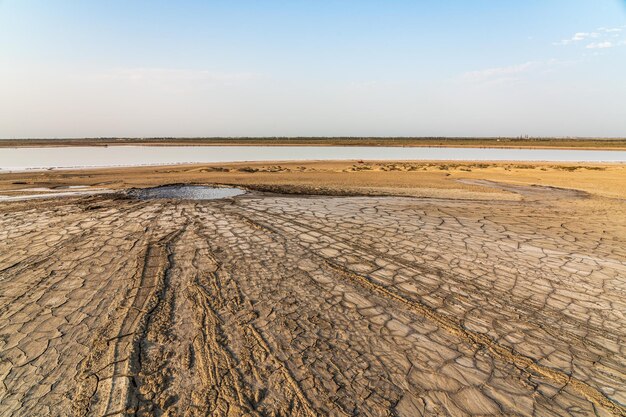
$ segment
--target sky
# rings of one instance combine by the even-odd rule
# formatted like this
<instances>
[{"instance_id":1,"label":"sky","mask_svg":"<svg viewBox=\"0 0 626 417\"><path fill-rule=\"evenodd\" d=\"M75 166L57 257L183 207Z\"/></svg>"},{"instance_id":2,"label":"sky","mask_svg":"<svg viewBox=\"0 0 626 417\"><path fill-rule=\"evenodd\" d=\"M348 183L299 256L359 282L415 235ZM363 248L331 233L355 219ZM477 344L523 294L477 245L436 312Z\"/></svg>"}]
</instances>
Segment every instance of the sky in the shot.
<instances>
[{"instance_id":1,"label":"sky","mask_svg":"<svg viewBox=\"0 0 626 417\"><path fill-rule=\"evenodd\" d=\"M398 1L302 0L282 1L0 0L0 138L278 136L626 136L626 0L484 0Z\"/></svg>"}]
</instances>

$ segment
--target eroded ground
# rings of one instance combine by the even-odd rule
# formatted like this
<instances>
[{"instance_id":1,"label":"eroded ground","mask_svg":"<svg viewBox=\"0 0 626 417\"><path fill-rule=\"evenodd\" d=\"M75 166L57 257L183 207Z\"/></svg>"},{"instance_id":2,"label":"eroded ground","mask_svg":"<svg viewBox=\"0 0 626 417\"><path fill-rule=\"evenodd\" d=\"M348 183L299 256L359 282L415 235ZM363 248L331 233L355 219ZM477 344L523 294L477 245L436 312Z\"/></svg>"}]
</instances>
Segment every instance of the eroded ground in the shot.
<instances>
[{"instance_id":1,"label":"eroded ground","mask_svg":"<svg viewBox=\"0 0 626 417\"><path fill-rule=\"evenodd\" d=\"M626 408L626 212L623 201L543 187L509 186L499 191L519 198L499 201L381 197L285 196L256 193L220 201L139 201L106 196L4 203L0 210L0 415L97 415L332 416L508 415L557 416L624 415ZM497 182L479 185L498 188Z\"/></svg>"}]
</instances>

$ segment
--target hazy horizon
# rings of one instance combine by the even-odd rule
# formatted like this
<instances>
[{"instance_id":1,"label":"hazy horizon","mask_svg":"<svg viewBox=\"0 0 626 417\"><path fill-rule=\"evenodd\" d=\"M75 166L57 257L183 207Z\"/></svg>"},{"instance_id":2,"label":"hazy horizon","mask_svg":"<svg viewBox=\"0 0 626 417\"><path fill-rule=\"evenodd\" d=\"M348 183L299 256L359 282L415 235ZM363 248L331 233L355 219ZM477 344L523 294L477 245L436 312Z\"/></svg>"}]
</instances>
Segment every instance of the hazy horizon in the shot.
<instances>
[{"instance_id":1,"label":"hazy horizon","mask_svg":"<svg viewBox=\"0 0 626 417\"><path fill-rule=\"evenodd\" d=\"M567 140L614 140L625 139L626 136L531 136L527 135L509 136L404 136L373 136L369 135L351 136L305 136L299 135L297 136L140 136L108 136L91 137L85 136L63 137L28 137L16 138L0 137L0 141L23 140L132 140L170 139L175 140L228 139L236 140L241 139L350 139L395 139L454 140L472 139L481 140L505 139L534 140L552 139Z\"/></svg>"},{"instance_id":2,"label":"hazy horizon","mask_svg":"<svg viewBox=\"0 0 626 417\"><path fill-rule=\"evenodd\" d=\"M157 137L500 137L580 137L617 138L626 136L626 3L622 0L564 0L505 3L495 0L466 2L455 0L443 3L398 1L392 4L372 2L250 2L225 3L196 1L168 2L25 1L0 0L0 139L40 138Z\"/></svg>"}]
</instances>

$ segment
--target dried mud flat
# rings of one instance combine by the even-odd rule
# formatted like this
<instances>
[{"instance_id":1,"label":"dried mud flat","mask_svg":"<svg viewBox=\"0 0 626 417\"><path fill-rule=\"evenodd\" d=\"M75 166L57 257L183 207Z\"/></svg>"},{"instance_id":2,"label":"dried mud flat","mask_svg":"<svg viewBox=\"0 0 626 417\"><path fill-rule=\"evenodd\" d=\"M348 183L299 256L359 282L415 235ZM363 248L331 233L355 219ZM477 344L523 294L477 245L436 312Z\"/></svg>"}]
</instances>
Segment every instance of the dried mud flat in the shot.
<instances>
[{"instance_id":1,"label":"dried mud flat","mask_svg":"<svg viewBox=\"0 0 626 417\"><path fill-rule=\"evenodd\" d=\"M541 187L508 186L506 191L522 195L518 202L384 197L290 196L255 194L217 201L134 200L107 196L0 204L0 415L324 416L519 415L546 416L626 415L626 215L623 202Z\"/></svg>"}]
</instances>

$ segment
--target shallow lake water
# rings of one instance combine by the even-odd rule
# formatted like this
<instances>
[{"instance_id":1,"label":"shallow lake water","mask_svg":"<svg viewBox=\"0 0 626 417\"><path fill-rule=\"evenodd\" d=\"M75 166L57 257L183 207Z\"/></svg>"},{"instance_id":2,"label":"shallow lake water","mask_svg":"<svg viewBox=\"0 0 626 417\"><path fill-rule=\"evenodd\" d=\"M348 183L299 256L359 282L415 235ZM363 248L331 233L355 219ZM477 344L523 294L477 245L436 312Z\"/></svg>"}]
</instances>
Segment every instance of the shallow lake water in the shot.
<instances>
[{"instance_id":1,"label":"shallow lake water","mask_svg":"<svg viewBox=\"0 0 626 417\"><path fill-rule=\"evenodd\" d=\"M195 163L318 160L460 160L495 161L612 162L626 163L626 151L535 149L463 148L413 147L310 146L109 146L105 147L8 148L0 148L0 170L16 171L34 169L96 167L154 165L164 165L182 163Z\"/></svg>"},{"instance_id":2,"label":"shallow lake water","mask_svg":"<svg viewBox=\"0 0 626 417\"><path fill-rule=\"evenodd\" d=\"M151 199L173 199L196 200L212 200L232 197L245 194L245 190L237 188L215 187L196 185L168 185L153 188L135 189L129 191L128 195L142 200Z\"/></svg>"}]
</instances>

